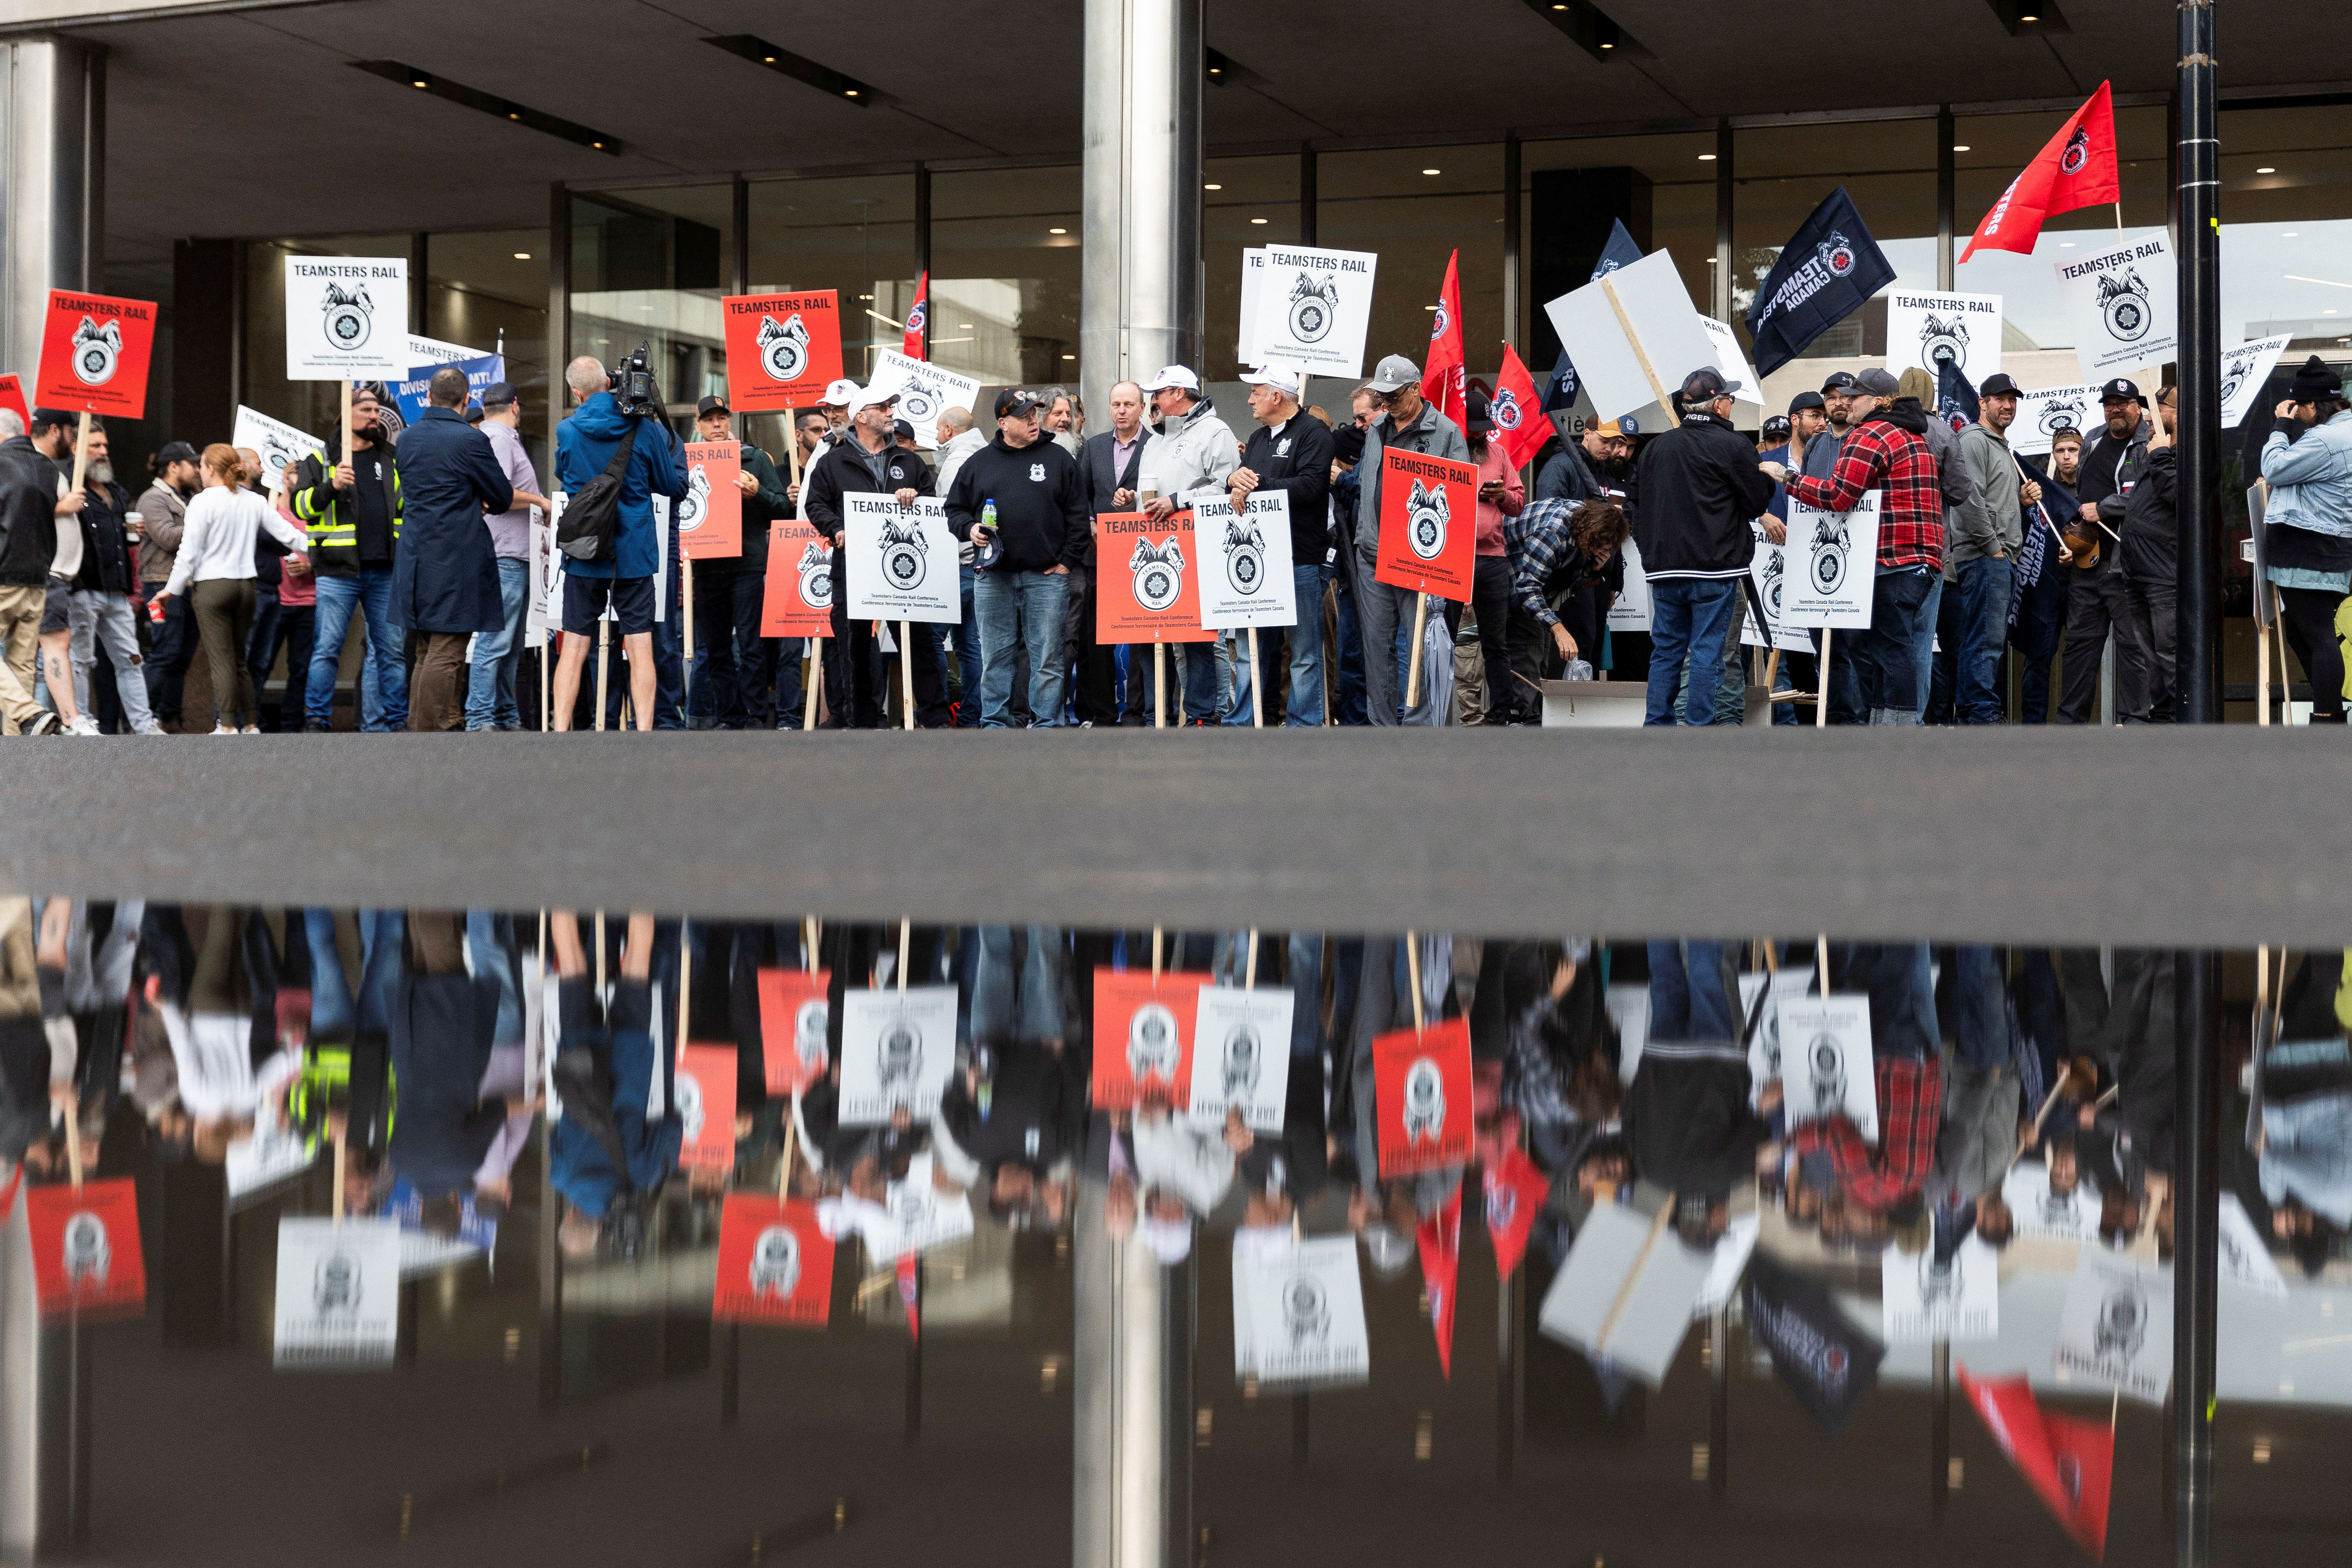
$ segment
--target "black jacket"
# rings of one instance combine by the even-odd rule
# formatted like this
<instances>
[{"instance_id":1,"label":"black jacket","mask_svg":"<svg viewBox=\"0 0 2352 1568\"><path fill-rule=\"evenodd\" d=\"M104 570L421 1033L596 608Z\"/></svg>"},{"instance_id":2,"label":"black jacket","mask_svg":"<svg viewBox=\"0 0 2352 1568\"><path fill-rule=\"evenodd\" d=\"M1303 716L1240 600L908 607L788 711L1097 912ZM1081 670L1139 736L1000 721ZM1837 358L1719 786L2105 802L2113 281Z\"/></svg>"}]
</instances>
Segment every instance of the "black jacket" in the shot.
<instances>
[{"instance_id":1,"label":"black jacket","mask_svg":"<svg viewBox=\"0 0 2352 1568\"><path fill-rule=\"evenodd\" d=\"M1007 446L1001 434L965 461L944 504L945 517L959 539L969 539L987 501L994 501L998 531L1004 549L1001 570L1045 572L1056 565L1082 568L1093 539L1085 484L1077 462L1048 438L1018 449Z\"/></svg>"},{"instance_id":2,"label":"black jacket","mask_svg":"<svg viewBox=\"0 0 2352 1568\"><path fill-rule=\"evenodd\" d=\"M2127 437L2119 442L2103 428L2083 447L2074 490L2081 504L2095 504L2100 525L2092 524L2092 531L2101 543L2101 561L2095 570L2068 573L2074 581L2093 580L2117 570L2122 552L2114 535L2121 535L2127 504L2127 491L2140 476L2147 460L2147 444L2154 414L2143 410L2140 420Z\"/></svg>"},{"instance_id":3,"label":"black jacket","mask_svg":"<svg viewBox=\"0 0 2352 1568\"><path fill-rule=\"evenodd\" d=\"M0 586L37 587L45 585L57 551L57 470L51 460L36 449L28 436L19 435L0 444Z\"/></svg>"},{"instance_id":4,"label":"black jacket","mask_svg":"<svg viewBox=\"0 0 2352 1568\"><path fill-rule=\"evenodd\" d=\"M935 473L918 453L894 444L886 454L886 470L894 489L899 487L912 488L924 497L934 494Z\"/></svg>"},{"instance_id":5,"label":"black jacket","mask_svg":"<svg viewBox=\"0 0 2352 1568\"><path fill-rule=\"evenodd\" d=\"M128 493L119 485L90 479L86 480L86 504L79 517L83 535L82 566L72 585L78 590L92 590L129 594L135 581L125 515L130 504Z\"/></svg>"},{"instance_id":6,"label":"black jacket","mask_svg":"<svg viewBox=\"0 0 2352 1568\"><path fill-rule=\"evenodd\" d=\"M1744 1050L1731 1041L1666 1042L1653 1040L1645 1048L1623 1105L1622 1124L1639 1176L1677 1192L1726 1197L1736 1181L1754 1175L1756 1152L1769 1136L1769 1128L1748 1104L1751 1081Z\"/></svg>"},{"instance_id":7,"label":"black jacket","mask_svg":"<svg viewBox=\"0 0 2352 1568\"><path fill-rule=\"evenodd\" d=\"M1562 443L1555 453L1540 465L1534 492L1528 500L1559 499L1575 502L1590 499L1600 493L1600 483L1581 445L1572 441Z\"/></svg>"},{"instance_id":8,"label":"black jacket","mask_svg":"<svg viewBox=\"0 0 2352 1568\"><path fill-rule=\"evenodd\" d=\"M2147 582L2172 583L2176 578L2177 543L2177 481L2176 449L2168 445L2146 454L2146 462L2128 497L2122 528L2121 565L2126 578Z\"/></svg>"},{"instance_id":9,"label":"black jacket","mask_svg":"<svg viewBox=\"0 0 2352 1568\"><path fill-rule=\"evenodd\" d=\"M1635 529L1643 569L1653 580L1734 579L1746 574L1755 549L1750 521L1764 512L1774 492L1774 481L1760 470L1752 442L1710 412L1693 412L1643 449L1638 467L1644 504Z\"/></svg>"},{"instance_id":10,"label":"black jacket","mask_svg":"<svg viewBox=\"0 0 2352 1568\"><path fill-rule=\"evenodd\" d=\"M803 476L803 495L809 522L831 542L838 543L846 516L842 497L848 494L891 494L896 488L877 481L869 455L853 434L828 446ZM846 551L836 549L832 553L832 570L836 583L846 583ZM881 455L886 475L895 461L902 467L908 455L887 447Z\"/></svg>"},{"instance_id":11,"label":"black jacket","mask_svg":"<svg viewBox=\"0 0 2352 1568\"><path fill-rule=\"evenodd\" d=\"M763 450L747 442L739 444L742 471L752 475L760 488L756 494L744 497L741 502L741 553L740 557L697 561L697 572L717 576L765 575L772 525L776 519L793 520L796 511L775 465Z\"/></svg>"},{"instance_id":12,"label":"black jacket","mask_svg":"<svg viewBox=\"0 0 2352 1568\"><path fill-rule=\"evenodd\" d=\"M1260 481L1259 493L1279 490L1288 494L1293 560L1296 565L1321 565L1329 548L1329 473L1335 452L1332 433L1318 420L1302 411L1293 415L1278 434L1260 423L1249 437L1240 466L1255 472Z\"/></svg>"}]
</instances>

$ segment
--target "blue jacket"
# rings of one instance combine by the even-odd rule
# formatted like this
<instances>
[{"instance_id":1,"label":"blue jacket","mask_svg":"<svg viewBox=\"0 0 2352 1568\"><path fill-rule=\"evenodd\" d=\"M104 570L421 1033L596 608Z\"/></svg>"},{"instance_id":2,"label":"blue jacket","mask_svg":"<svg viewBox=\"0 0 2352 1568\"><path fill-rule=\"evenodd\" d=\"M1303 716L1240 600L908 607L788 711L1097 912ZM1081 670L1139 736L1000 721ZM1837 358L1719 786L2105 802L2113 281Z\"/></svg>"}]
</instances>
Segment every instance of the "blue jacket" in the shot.
<instances>
[{"instance_id":1,"label":"blue jacket","mask_svg":"<svg viewBox=\"0 0 2352 1568\"><path fill-rule=\"evenodd\" d=\"M402 434L394 454L403 507L388 620L408 631L449 633L497 632L505 622L494 546L484 514L511 509L514 492L487 437L446 408L429 407Z\"/></svg>"},{"instance_id":2,"label":"blue jacket","mask_svg":"<svg viewBox=\"0 0 2352 1568\"><path fill-rule=\"evenodd\" d=\"M623 481L613 558L596 562L566 561L565 571L580 577L633 579L656 576L661 559L651 497L656 493L676 501L684 494L685 484L674 459L668 428L659 420L646 419L635 443ZM588 398L559 426L555 470L558 485L566 495L576 494L604 469L634 421L621 414L609 391Z\"/></svg>"},{"instance_id":3,"label":"blue jacket","mask_svg":"<svg viewBox=\"0 0 2352 1568\"><path fill-rule=\"evenodd\" d=\"M2265 515L2267 523L2293 527L2338 538L2352 538L2352 410L2346 410L2321 425L2308 429L2291 444L2284 429L2269 435L2261 453L2261 475L2272 486Z\"/></svg>"}]
</instances>

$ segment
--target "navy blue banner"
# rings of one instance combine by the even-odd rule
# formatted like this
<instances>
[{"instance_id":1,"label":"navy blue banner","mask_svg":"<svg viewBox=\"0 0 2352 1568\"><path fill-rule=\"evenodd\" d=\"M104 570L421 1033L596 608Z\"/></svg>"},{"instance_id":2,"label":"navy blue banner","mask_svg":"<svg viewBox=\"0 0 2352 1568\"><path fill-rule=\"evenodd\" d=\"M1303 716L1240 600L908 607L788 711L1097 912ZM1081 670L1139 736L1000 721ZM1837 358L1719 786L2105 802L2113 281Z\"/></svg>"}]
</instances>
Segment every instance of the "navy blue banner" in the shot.
<instances>
[{"instance_id":1,"label":"navy blue banner","mask_svg":"<svg viewBox=\"0 0 2352 1568\"><path fill-rule=\"evenodd\" d=\"M1770 375L1895 277L1895 268L1885 259L1842 185L1822 203L1788 242L1760 288L1748 318L1759 375Z\"/></svg>"},{"instance_id":2,"label":"navy blue banner","mask_svg":"<svg viewBox=\"0 0 2352 1568\"><path fill-rule=\"evenodd\" d=\"M1578 376L1564 346L1545 385L1540 406L1546 413L1568 410L1574 403L1579 389ZM1642 259L1643 253L1621 220L1612 220L1612 231L1589 282Z\"/></svg>"}]
</instances>

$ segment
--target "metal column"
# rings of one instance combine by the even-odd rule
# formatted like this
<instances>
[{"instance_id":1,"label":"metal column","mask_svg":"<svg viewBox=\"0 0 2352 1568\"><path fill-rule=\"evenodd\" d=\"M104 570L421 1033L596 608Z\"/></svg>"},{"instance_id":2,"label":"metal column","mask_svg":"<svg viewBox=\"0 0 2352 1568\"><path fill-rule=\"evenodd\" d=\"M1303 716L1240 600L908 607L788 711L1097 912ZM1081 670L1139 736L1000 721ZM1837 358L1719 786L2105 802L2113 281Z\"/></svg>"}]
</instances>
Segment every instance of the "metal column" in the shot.
<instances>
[{"instance_id":1,"label":"metal column","mask_svg":"<svg viewBox=\"0 0 2352 1568\"><path fill-rule=\"evenodd\" d=\"M1735 234L1734 132L1728 117L1718 119L1717 136L1715 271L1711 279L1710 312L1717 319L1728 322L1732 316L1733 254Z\"/></svg>"},{"instance_id":2,"label":"metal column","mask_svg":"<svg viewBox=\"0 0 2352 1568\"><path fill-rule=\"evenodd\" d=\"M1523 340L1522 197L1522 147L1516 132L1506 136L1503 151L1503 325L1505 341L1515 349Z\"/></svg>"},{"instance_id":3,"label":"metal column","mask_svg":"<svg viewBox=\"0 0 2352 1568\"><path fill-rule=\"evenodd\" d=\"M1079 393L1090 407L1104 408L1114 382L1172 361L1200 368L1202 356L1202 98L1205 75L1202 0L1086 0L1084 49L1085 89Z\"/></svg>"},{"instance_id":4,"label":"metal column","mask_svg":"<svg viewBox=\"0 0 2352 1568\"><path fill-rule=\"evenodd\" d=\"M1074 1231L1075 1301L1073 1563L1090 1568L1178 1568L1192 1561L1195 1259L1164 1268L1139 1239L1110 1239L1103 1228L1105 1192L1101 1185L1081 1183Z\"/></svg>"},{"instance_id":5,"label":"metal column","mask_svg":"<svg viewBox=\"0 0 2352 1568\"><path fill-rule=\"evenodd\" d=\"M567 188L561 182L551 184L549 241L550 301L547 319L550 383L547 411L547 452L551 465L557 445L560 424L569 413L570 397L565 375L571 358L571 201Z\"/></svg>"},{"instance_id":6,"label":"metal column","mask_svg":"<svg viewBox=\"0 0 2352 1568\"><path fill-rule=\"evenodd\" d=\"M5 163L0 163L0 191L5 191L5 238L0 242L0 361L27 374L37 365L50 288L95 289L102 283L105 51L97 47L65 38L34 37L5 45Z\"/></svg>"},{"instance_id":7,"label":"metal column","mask_svg":"<svg viewBox=\"0 0 2352 1568\"><path fill-rule=\"evenodd\" d=\"M2183 724L2218 724L2222 720L2217 683L2221 614L2218 559L2221 545L2218 257L2218 152L2214 0L2180 0L2179 10L2178 273L2179 348L2177 670L2179 719Z\"/></svg>"},{"instance_id":8,"label":"metal column","mask_svg":"<svg viewBox=\"0 0 2352 1568\"><path fill-rule=\"evenodd\" d=\"M2210 951L2188 950L2170 956L2176 967L2176 1107L2177 1127L2172 1383L2168 1414L2171 1423L2173 1561L2181 1568L2204 1568L2210 1556L2214 1450L2211 1411L2216 1382L2220 1106L2220 998L2218 956ZM2184 0L2183 11L2210 5L2210 0Z\"/></svg>"},{"instance_id":9,"label":"metal column","mask_svg":"<svg viewBox=\"0 0 2352 1568\"><path fill-rule=\"evenodd\" d=\"M1937 290L1949 293L1956 287L1955 236L1956 216L1956 122L1949 105L1939 107L1937 121Z\"/></svg>"}]
</instances>

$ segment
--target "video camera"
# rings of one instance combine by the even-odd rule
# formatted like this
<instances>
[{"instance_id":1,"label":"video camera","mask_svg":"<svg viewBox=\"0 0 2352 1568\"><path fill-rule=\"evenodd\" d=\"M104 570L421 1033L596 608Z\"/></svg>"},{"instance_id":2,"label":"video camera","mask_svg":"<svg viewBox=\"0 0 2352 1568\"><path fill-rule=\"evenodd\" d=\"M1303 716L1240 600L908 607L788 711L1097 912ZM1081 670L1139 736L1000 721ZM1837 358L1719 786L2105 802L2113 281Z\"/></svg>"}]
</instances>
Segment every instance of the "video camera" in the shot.
<instances>
[{"instance_id":1,"label":"video camera","mask_svg":"<svg viewBox=\"0 0 2352 1568\"><path fill-rule=\"evenodd\" d=\"M658 418L665 413L657 387L648 364L649 340L643 340L635 353L621 359L610 372L612 391L619 412L626 417Z\"/></svg>"}]
</instances>

